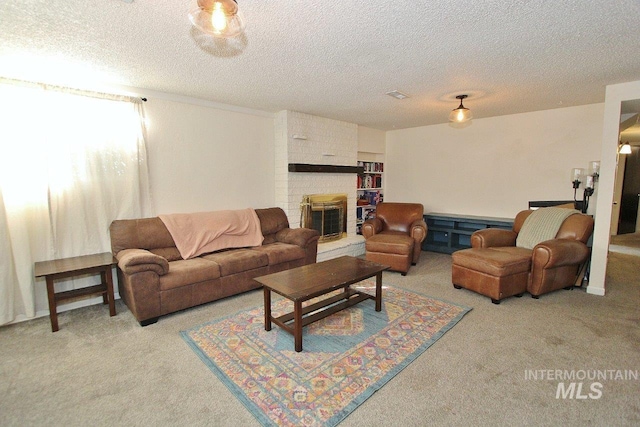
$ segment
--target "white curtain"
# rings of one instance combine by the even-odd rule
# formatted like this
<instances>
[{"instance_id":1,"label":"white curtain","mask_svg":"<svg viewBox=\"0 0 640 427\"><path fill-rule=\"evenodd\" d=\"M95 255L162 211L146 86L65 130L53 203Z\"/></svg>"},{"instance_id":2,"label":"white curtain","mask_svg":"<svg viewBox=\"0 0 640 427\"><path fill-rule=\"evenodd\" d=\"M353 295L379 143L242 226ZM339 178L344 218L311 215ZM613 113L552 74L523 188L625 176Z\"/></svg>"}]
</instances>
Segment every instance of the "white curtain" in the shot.
<instances>
[{"instance_id":1,"label":"white curtain","mask_svg":"<svg viewBox=\"0 0 640 427\"><path fill-rule=\"evenodd\" d=\"M47 309L46 288L43 283L36 283L33 274L33 263L38 261L110 251L108 228L113 219L150 216L150 202L143 113L141 103L129 98L85 96L71 90L51 89L44 86L20 86L0 83L0 203L0 324L35 316L37 311ZM75 287L73 280L62 283L62 289Z\"/></svg>"}]
</instances>

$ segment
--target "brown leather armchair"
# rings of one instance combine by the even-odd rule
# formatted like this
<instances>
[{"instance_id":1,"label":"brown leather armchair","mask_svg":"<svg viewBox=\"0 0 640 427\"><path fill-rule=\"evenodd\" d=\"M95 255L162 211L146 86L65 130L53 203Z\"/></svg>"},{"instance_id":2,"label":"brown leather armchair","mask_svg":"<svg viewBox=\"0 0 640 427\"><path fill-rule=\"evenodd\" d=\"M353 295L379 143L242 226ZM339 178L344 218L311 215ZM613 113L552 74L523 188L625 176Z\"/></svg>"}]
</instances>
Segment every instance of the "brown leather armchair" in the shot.
<instances>
[{"instance_id":1,"label":"brown leather armchair","mask_svg":"<svg viewBox=\"0 0 640 427\"><path fill-rule=\"evenodd\" d=\"M497 304L504 298L511 296L521 296L527 290L535 299L545 293L562 288L571 289L575 283L581 266L588 258L590 251L586 244L592 233L594 224L592 217L578 213L568 216L561 225L554 239L541 242L531 249L516 247L516 239L526 219L533 211L527 210L517 213L512 230L494 229L477 230L471 237L472 248L454 252L452 256L452 281L455 288L465 288L489 297Z\"/></svg>"},{"instance_id":2,"label":"brown leather armchair","mask_svg":"<svg viewBox=\"0 0 640 427\"><path fill-rule=\"evenodd\" d=\"M427 237L427 226L423 218L423 205L415 203L400 203L382 202L377 205L375 218L365 221L362 227L362 233L365 238L366 259L371 261L390 266L390 270L399 271L405 276L411 265L415 265L419 259L422 241Z\"/></svg>"}]
</instances>

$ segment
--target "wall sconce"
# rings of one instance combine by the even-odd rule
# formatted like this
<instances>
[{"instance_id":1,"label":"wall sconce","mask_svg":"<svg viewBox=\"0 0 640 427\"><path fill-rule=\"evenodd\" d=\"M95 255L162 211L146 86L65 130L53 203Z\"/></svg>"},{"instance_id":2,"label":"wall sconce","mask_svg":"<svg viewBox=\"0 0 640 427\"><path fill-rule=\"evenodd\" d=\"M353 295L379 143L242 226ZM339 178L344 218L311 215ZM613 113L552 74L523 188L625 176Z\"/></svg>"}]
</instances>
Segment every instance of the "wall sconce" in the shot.
<instances>
[{"instance_id":1,"label":"wall sconce","mask_svg":"<svg viewBox=\"0 0 640 427\"><path fill-rule=\"evenodd\" d=\"M571 176L574 192L574 208L581 211L582 213L586 213L589 205L589 198L593 195L595 183L599 177L599 173L600 161L592 161L589 165L589 173L585 175L585 169L581 168L576 168L572 169ZM583 181L586 181L582 200L577 200L577 191Z\"/></svg>"},{"instance_id":2,"label":"wall sconce","mask_svg":"<svg viewBox=\"0 0 640 427\"><path fill-rule=\"evenodd\" d=\"M619 154L631 154L632 152L629 142L625 142L623 145L621 141L619 145Z\"/></svg>"},{"instance_id":3,"label":"wall sconce","mask_svg":"<svg viewBox=\"0 0 640 427\"><path fill-rule=\"evenodd\" d=\"M590 161L589 164L589 173L593 178L594 182L597 182L599 178L600 161Z\"/></svg>"}]
</instances>

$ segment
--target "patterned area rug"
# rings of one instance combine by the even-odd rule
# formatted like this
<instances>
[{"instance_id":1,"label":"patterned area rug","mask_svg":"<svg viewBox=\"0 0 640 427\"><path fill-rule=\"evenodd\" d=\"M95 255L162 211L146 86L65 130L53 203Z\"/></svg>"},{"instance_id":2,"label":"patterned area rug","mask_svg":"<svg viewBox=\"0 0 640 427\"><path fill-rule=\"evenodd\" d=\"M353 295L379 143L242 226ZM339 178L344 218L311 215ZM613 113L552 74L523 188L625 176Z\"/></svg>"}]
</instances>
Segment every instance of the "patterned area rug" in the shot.
<instances>
[{"instance_id":1,"label":"patterned area rug","mask_svg":"<svg viewBox=\"0 0 640 427\"><path fill-rule=\"evenodd\" d=\"M471 309L404 290L385 286L383 290L383 310L375 313L375 301L367 300L303 328L303 352L295 353L293 336L274 325L270 332L264 330L264 309L260 306L180 332L183 338L206 364L263 425L303 426L335 426L455 325ZM292 311L293 304L284 298L272 302L274 316ZM375 284L366 280L356 287L375 295Z\"/></svg>"}]
</instances>

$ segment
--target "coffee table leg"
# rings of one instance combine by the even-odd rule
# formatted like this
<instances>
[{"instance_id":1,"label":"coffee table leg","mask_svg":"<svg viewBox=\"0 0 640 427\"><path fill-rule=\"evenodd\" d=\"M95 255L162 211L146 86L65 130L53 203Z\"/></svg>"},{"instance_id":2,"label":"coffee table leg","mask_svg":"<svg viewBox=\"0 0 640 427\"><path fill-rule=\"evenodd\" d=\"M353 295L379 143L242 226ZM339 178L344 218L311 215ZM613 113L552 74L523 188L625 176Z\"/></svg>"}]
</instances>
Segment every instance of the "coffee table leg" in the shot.
<instances>
[{"instance_id":1,"label":"coffee table leg","mask_svg":"<svg viewBox=\"0 0 640 427\"><path fill-rule=\"evenodd\" d=\"M376 275L376 285L375 306L375 311L380 312L382 308L382 272L381 272Z\"/></svg>"},{"instance_id":2,"label":"coffee table leg","mask_svg":"<svg viewBox=\"0 0 640 427\"><path fill-rule=\"evenodd\" d=\"M302 350L302 301L294 301L294 330L295 352L301 352Z\"/></svg>"},{"instance_id":3,"label":"coffee table leg","mask_svg":"<svg viewBox=\"0 0 640 427\"><path fill-rule=\"evenodd\" d=\"M265 329L266 331L270 331L272 327L271 320L271 291L265 286L264 288L263 286L264 298L264 302L265 324Z\"/></svg>"}]
</instances>

